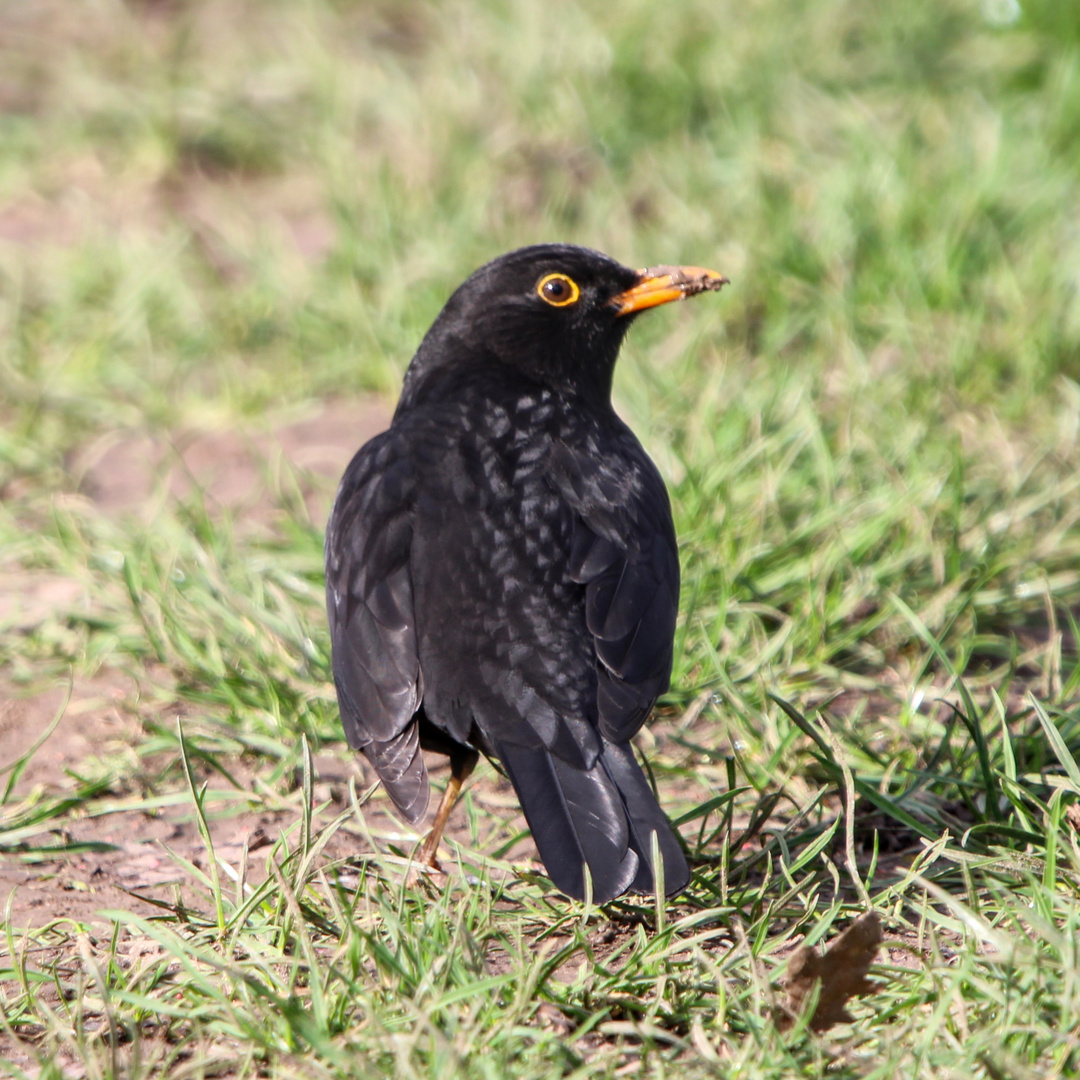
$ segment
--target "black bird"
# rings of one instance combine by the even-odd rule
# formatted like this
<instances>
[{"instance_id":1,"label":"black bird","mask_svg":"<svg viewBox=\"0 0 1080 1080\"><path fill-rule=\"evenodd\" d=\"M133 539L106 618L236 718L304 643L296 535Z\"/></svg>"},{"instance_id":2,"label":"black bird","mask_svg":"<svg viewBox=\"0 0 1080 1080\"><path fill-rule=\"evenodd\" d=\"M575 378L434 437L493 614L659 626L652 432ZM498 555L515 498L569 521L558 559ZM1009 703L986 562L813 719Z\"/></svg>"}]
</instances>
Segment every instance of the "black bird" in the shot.
<instances>
[{"instance_id":1,"label":"black bird","mask_svg":"<svg viewBox=\"0 0 1080 1080\"><path fill-rule=\"evenodd\" d=\"M421 748L448 753L453 773L421 858L432 865L450 807L481 752L500 763L516 790L548 875L559 890L580 900L586 893L586 867L596 902L655 889L654 843L663 861L663 888L674 895L690 880L685 855L634 756L630 741L670 683L680 570L668 495L656 467L610 403L612 376L621 341L637 312L726 284L723 275L693 267L627 268L601 253L569 245L539 245L510 252L479 269L454 292L422 342L408 369L391 428L361 447L344 474L329 521L325 547L333 669L344 729L351 746L364 752L402 816L416 824L427 811L430 788Z\"/></svg>"}]
</instances>

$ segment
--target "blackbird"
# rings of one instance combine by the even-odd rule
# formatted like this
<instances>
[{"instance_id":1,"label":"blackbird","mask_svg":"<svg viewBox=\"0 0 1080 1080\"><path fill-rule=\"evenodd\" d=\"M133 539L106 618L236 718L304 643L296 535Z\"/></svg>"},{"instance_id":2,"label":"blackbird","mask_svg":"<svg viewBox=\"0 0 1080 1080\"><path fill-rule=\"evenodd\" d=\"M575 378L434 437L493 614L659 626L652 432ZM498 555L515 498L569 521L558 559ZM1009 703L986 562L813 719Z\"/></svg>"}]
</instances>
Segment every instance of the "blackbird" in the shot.
<instances>
[{"instance_id":1,"label":"blackbird","mask_svg":"<svg viewBox=\"0 0 1080 1080\"><path fill-rule=\"evenodd\" d=\"M694 267L627 268L601 253L570 245L537 245L507 253L477 270L451 296L412 358L391 427L362 447L344 473L329 520L325 549L333 670L344 730L351 746L365 754L403 818L416 824L427 811L430 789L422 748L449 755L452 775L420 859L436 867L435 851L454 800L481 752L499 764L514 786L549 878L571 898L585 898L588 874L596 902L657 888L660 856L663 890L672 895L686 886L690 872L682 849L629 745L670 680L680 569L669 501L660 473L610 403L614 365L624 334L639 311L727 284L722 274Z\"/></svg>"}]
</instances>

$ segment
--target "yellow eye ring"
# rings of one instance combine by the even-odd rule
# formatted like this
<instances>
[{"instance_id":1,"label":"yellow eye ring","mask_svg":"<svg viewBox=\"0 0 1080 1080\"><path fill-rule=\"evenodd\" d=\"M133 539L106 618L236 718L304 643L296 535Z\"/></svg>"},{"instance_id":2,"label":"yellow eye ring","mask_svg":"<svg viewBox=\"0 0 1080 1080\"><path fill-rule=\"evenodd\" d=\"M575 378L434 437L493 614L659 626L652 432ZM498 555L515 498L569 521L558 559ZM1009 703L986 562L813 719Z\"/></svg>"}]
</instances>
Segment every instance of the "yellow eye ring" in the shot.
<instances>
[{"instance_id":1,"label":"yellow eye ring","mask_svg":"<svg viewBox=\"0 0 1080 1080\"><path fill-rule=\"evenodd\" d=\"M536 287L537 294L546 302L552 306L559 307L565 307L576 303L580 296L579 286L569 277L561 273L550 273L541 278Z\"/></svg>"}]
</instances>

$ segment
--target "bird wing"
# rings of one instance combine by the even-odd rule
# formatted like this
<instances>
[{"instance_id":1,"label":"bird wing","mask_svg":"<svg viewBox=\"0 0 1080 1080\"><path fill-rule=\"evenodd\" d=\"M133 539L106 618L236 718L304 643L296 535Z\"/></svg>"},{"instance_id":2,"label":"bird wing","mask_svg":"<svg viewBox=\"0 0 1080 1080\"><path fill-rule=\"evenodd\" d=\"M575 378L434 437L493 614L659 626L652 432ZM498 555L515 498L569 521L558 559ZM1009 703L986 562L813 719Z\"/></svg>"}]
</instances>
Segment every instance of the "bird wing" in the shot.
<instances>
[{"instance_id":1,"label":"bird wing","mask_svg":"<svg viewBox=\"0 0 1080 1080\"><path fill-rule=\"evenodd\" d=\"M612 743L625 743L640 729L657 698L669 685L679 593L679 562L669 500L661 476L628 429L623 430L616 455L575 451L560 443L553 456L551 475L576 514L569 568L570 577L586 586L586 620L596 648L598 681L598 717L601 734Z\"/></svg>"},{"instance_id":2,"label":"bird wing","mask_svg":"<svg viewBox=\"0 0 1080 1080\"><path fill-rule=\"evenodd\" d=\"M392 431L372 439L356 454L342 479L328 525L325 546L327 603L332 649L332 664L344 730L351 747L365 751L395 803L410 821L416 822L426 810L429 787L418 738L418 725L412 721L423 695L423 678L419 661L409 560L412 537L411 509L416 485L413 461Z\"/></svg>"}]
</instances>

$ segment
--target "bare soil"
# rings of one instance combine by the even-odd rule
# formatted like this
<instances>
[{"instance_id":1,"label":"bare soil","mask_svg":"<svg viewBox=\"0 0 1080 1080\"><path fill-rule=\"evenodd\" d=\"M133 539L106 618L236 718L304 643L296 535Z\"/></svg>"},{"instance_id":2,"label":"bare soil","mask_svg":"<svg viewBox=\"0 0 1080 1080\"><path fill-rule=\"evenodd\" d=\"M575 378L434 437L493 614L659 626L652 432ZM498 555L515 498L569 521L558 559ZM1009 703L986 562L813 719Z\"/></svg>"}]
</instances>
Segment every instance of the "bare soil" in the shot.
<instances>
[{"instance_id":1,"label":"bare soil","mask_svg":"<svg viewBox=\"0 0 1080 1080\"><path fill-rule=\"evenodd\" d=\"M122 809L145 802L137 776L144 767L132 749L143 737L145 722L174 723L176 706L142 697L134 680L110 668L69 685L67 676L26 688L0 678L0 790L7 785L13 767L32 750L2 812L10 819L40 803L72 795L97 778L109 778L109 800L79 799L80 805L60 818L50 816L51 833L29 837L25 853L0 858L0 898L17 926L42 926L58 918L102 926L96 913L106 908L151 912L132 892L166 900L197 894L177 858L205 868L206 854L188 801L170 807ZM274 512L264 479L284 463L293 469L312 520L325 519L336 480L357 448L389 423L389 408L379 400L328 403L317 412L267 430L188 433L172 443L140 433L113 432L84 449L75 467L79 490L105 514L146 516L161 498L186 498L197 485L209 505L243 511L244 521L268 522ZM84 586L78 580L11 569L0 573L0 630L18 635L54 616L84 606ZM238 863L247 840L255 880L259 875L255 851L295 823L295 811L249 811L239 799L235 808L219 814L211 826L216 851L228 862ZM320 756L321 795L341 795L352 772L363 789L363 768L344 754ZM344 830L327 854L345 858L351 838L360 850L367 840ZM243 777L243 762L230 764L232 775ZM229 787L220 777L210 777L212 789ZM56 857L42 857L41 848L56 846ZM55 730L40 742L59 713Z\"/></svg>"}]
</instances>

